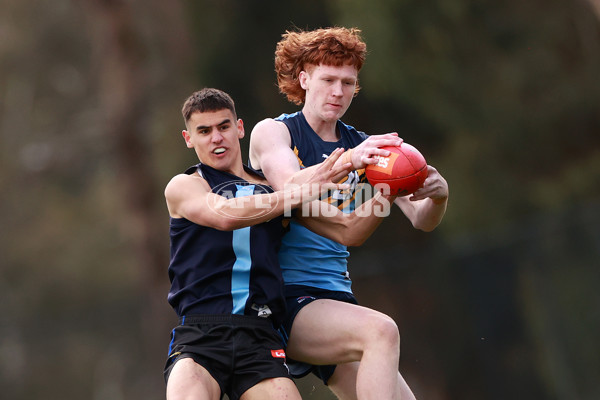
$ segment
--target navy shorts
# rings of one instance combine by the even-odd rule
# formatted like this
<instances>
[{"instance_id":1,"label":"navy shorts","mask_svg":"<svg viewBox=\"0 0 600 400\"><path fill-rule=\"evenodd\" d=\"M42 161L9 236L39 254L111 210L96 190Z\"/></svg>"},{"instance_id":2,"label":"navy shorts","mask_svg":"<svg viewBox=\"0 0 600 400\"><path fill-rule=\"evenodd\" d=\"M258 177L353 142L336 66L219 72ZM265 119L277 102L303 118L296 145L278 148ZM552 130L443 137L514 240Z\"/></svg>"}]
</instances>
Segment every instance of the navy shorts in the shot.
<instances>
[{"instance_id":1,"label":"navy shorts","mask_svg":"<svg viewBox=\"0 0 600 400\"><path fill-rule=\"evenodd\" d=\"M298 313L301 309L315 300L320 299L330 299L355 304L359 304L352 293L345 292L331 291L312 287L296 285L290 285L285 288L287 312L279 331L286 344L292 329L293 322ZM311 372L318 377L327 385L328 381L333 374L336 366L334 365L313 365L301 362L288 358L287 362L291 376L294 378L300 378L305 376Z\"/></svg>"},{"instance_id":2,"label":"navy shorts","mask_svg":"<svg viewBox=\"0 0 600 400\"><path fill-rule=\"evenodd\" d=\"M270 319L243 315L192 315L181 318L178 326L172 331L168 359L165 366L164 374L166 383L176 362L185 358L190 358L207 370L220 386L222 399L225 393L232 400L237 400L247 390L265 379L282 377L290 378L286 362L284 348L281 337L273 327Z\"/></svg>"}]
</instances>

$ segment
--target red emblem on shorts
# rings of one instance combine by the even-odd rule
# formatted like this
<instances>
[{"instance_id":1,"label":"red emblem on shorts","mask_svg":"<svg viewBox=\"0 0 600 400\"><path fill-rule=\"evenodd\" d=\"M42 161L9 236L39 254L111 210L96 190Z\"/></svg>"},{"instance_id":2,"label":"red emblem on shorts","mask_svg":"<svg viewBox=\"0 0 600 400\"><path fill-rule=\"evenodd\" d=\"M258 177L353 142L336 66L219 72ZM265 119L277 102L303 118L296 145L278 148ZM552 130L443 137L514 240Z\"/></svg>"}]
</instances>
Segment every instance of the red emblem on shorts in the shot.
<instances>
[{"instance_id":1,"label":"red emblem on shorts","mask_svg":"<svg viewBox=\"0 0 600 400\"><path fill-rule=\"evenodd\" d=\"M272 357L277 358L284 358L286 357L285 353L283 349L278 349L280 350L271 350Z\"/></svg>"}]
</instances>

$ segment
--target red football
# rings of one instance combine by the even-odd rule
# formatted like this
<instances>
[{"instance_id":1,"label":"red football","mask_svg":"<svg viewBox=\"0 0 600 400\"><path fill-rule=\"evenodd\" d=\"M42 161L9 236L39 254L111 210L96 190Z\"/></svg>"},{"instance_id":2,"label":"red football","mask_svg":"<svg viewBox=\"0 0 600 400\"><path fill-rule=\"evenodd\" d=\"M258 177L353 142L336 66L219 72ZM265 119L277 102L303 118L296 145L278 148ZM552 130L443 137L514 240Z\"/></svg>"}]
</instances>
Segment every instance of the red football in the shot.
<instances>
[{"instance_id":1,"label":"red football","mask_svg":"<svg viewBox=\"0 0 600 400\"><path fill-rule=\"evenodd\" d=\"M428 172L426 160L416 148L404 142L398 147L390 146L382 147L382 149L388 150L392 153L386 157L377 156L378 164L371 164L366 167L366 176L370 184L374 186L385 190L386 186L382 185L388 185L390 194L396 194L399 196L403 196L411 194L421 187L427 176Z\"/></svg>"}]
</instances>

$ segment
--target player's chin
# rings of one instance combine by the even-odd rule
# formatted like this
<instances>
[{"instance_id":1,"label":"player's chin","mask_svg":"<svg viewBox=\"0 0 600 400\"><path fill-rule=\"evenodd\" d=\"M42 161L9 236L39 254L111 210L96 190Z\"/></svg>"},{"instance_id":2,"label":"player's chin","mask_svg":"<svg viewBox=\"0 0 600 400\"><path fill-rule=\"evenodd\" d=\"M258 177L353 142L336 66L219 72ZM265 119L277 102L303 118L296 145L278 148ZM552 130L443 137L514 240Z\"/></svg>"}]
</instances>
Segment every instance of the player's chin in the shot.
<instances>
[{"instance_id":1,"label":"player's chin","mask_svg":"<svg viewBox=\"0 0 600 400\"><path fill-rule=\"evenodd\" d=\"M336 121L342 117L344 115L347 108L339 107L333 107L333 106L323 112L323 119L327 121L332 122Z\"/></svg>"}]
</instances>

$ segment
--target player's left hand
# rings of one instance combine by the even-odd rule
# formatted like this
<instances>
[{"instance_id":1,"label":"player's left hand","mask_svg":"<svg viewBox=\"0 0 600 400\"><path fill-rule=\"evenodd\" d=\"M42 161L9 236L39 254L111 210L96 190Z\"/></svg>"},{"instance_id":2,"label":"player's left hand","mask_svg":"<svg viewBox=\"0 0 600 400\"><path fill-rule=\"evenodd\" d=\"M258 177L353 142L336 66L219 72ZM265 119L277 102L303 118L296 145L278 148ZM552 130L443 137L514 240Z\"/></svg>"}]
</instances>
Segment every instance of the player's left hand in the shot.
<instances>
[{"instance_id":1,"label":"player's left hand","mask_svg":"<svg viewBox=\"0 0 600 400\"><path fill-rule=\"evenodd\" d=\"M409 200L414 201L422 200L430 197L434 202L439 204L446 201L449 195L449 191L447 182L437 170L428 164L428 175L423 184L423 186L413 193L409 199Z\"/></svg>"}]
</instances>

